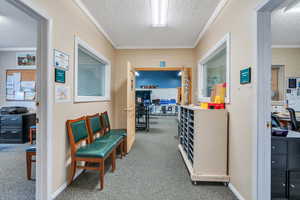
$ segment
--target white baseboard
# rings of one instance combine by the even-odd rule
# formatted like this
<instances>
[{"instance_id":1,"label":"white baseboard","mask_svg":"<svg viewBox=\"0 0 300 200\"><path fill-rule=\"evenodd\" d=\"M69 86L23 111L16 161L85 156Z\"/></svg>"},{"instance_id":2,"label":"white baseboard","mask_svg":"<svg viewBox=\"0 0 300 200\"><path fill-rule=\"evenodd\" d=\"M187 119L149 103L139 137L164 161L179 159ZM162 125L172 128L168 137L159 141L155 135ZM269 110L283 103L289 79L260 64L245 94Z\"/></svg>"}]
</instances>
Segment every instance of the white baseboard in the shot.
<instances>
[{"instance_id":1,"label":"white baseboard","mask_svg":"<svg viewBox=\"0 0 300 200\"><path fill-rule=\"evenodd\" d=\"M246 200L238 191L234 186L233 184L229 183L228 188L229 186L229 188L239 200Z\"/></svg>"},{"instance_id":2,"label":"white baseboard","mask_svg":"<svg viewBox=\"0 0 300 200\"><path fill-rule=\"evenodd\" d=\"M53 200L57 197L58 197L59 194L64 191L68 184L67 183L66 181L65 183L64 183L52 194L51 199ZM74 177L74 181L83 171L83 169L80 169L79 171L78 169Z\"/></svg>"}]
</instances>

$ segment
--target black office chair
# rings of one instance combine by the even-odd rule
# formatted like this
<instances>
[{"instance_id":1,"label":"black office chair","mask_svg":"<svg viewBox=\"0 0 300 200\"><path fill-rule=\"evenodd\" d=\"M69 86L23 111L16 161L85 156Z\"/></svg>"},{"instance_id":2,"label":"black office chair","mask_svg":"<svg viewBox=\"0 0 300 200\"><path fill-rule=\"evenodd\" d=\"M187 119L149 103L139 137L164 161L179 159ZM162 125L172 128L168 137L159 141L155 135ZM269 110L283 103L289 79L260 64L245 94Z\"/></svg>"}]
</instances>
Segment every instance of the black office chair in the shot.
<instances>
[{"instance_id":1,"label":"black office chair","mask_svg":"<svg viewBox=\"0 0 300 200\"><path fill-rule=\"evenodd\" d=\"M295 131L299 131L299 123L296 118L295 110L291 108L287 108L288 111L290 115L291 123L291 130Z\"/></svg>"},{"instance_id":2,"label":"black office chair","mask_svg":"<svg viewBox=\"0 0 300 200\"><path fill-rule=\"evenodd\" d=\"M166 110L166 106L161 106L161 110L163 114L166 114L167 108Z\"/></svg>"},{"instance_id":3,"label":"black office chair","mask_svg":"<svg viewBox=\"0 0 300 200\"><path fill-rule=\"evenodd\" d=\"M281 125L279 120L278 117L272 114L271 119L272 117L272 128L281 128Z\"/></svg>"}]
</instances>

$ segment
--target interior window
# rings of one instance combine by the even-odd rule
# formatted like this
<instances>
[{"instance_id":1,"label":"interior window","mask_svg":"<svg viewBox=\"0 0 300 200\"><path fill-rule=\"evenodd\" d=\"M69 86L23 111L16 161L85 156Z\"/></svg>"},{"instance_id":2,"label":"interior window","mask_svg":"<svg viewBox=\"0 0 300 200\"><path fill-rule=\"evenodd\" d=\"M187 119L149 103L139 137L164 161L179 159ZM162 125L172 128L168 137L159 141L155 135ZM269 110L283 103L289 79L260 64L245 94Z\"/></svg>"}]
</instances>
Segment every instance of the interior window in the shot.
<instances>
[{"instance_id":1,"label":"interior window","mask_svg":"<svg viewBox=\"0 0 300 200\"><path fill-rule=\"evenodd\" d=\"M75 96L76 101L91 101L104 100L108 100L109 96L109 87L110 66L108 62L104 60L102 56L98 55L94 50L90 49L90 47L84 45L78 44L77 47L77 54L76 77L76 98Z\"/></svg>"},{"instance_id":2,"label":"interior window","mask_svg":"<svg viewBox=\"0 0 300 200\"><path fill-rule=\"evenodd\" d=\"M213 87L218 84L226 84L226 46L223 46L223 48L220 52L215 55L203 65L204 69L204 78L205 76L204 85L206 87L202 88L204 89L203 93L205 97L210 97L212 92Z\"/></svg>"},{"instance_id":3,"label":"interior window","mask_svg":"<svg viewBox=\"0 0 300 200\"><path fill-rule=\"evenodd\" d=\"M199 73L198 77L199 83L199 96L198 100L202 102L211 102L211 97L215 96L216 92L220 95L219 91L222 90L222 95L226 103L229 103L230 96L229 89L230 83L229 85L230 64L229 60L230 56L230 50L229 46L230 42L230 36L228 33L222 40L217 43L213 49L209 51L207 55L199 61L199 69L198 67Z\"/></svg>"},{"instance_id":4,"label":"interior window","mask_svg":"<svg viewBox=\"0 0 300 200\"><path fill-rule=\"evenodd\" d=\"M277 66L273 65L272 68L272 101L281 102L285 101L284 100L284 66Z\"/></svg>"}]
</instances>

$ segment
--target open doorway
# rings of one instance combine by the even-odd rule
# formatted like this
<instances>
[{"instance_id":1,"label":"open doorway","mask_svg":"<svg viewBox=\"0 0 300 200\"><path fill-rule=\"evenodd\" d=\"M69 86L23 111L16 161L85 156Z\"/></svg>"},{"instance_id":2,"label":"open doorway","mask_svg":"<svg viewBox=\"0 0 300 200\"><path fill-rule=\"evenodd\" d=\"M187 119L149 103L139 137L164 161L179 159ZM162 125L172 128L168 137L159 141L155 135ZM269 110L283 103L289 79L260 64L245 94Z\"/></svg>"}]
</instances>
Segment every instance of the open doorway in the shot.
<instances>
[{"instance_id":1,"label":"open doorway","mask_svg":"<svg viewBox=\"0 0 300 200\"><path fill-rule=\"evenodd\" d=\"M299 140L300 136L297 121L297 116L299 96L298 91L298 81L299 63L298 59L300 55L298 48L300 43L298 35L299 19L300 1L296 0L287 0L283 1L267 1L258 10L257 29L257 48L258 46L257 57L258 64L257 73L257 92L258 96L257 107L257 131L255 140L257 147L257 168L256 193L257 199L300 199L299 186L299 172L300 167L299 156Z\"/></svg>"},{"instance_id":2,"label":"open doorway","mask_svg":"<svg viewBox=\"0 0 300 200\"><path fill-rule=\"evenodd\" d=\"M287 1L282 3L277 9L272 12L271 20L272 40L272 66L271 70L272 90L272 127L271 150L271 199L300 199L299 185L300 179L299 177L300 171L299 153L300 139L300 62L299 58L300 54L300 40L299 36L300 32L299 25L300 27L300 1Z\"/></svg>"},{"instance_id":3,"label":"open doorway","mask_svg":"<svg viewBox=\"0 0 300 200\"><path fill-rule=\"evenodd\" d=\"M6 199L49 199L51 190L50 186L49 171L47 166L50 162L48 148L51 140L45 136L50 130L51 125L52 109L51 87L49 76L48 66L50 66L50 32L51 26L50 19L31 4L23 1L7 0L0 2L0 73L0 98L0 166L1 170L0 179L3 181L1 189L1 198Z\"/></svg>"},{"instance_id":4,"label":"open doorway","mask_svg":"<svg viewBox=\"0 0 300 200\"><path fill-rule=\"evenodd\" d=\"M36 159L36 116L37 108L36 103L37 85L37 71L36 54L38 31L38 22L33 18L21 10L6 1L1 1L1 20L0 27L1 31L0 54L0 79L1 83L0 94L0 113L0 153L1 171L10 173L2 173L0 179L6 182L1 189L1 196L7 199L35 199Z\"/></svg>"},{"instance_id":5,"label":"open doorway","mask_svg":"<svg viewBox=\"0 0 300 200\"><path fill-rule=\"evenodd\" d=\"M137 68L135 73L136 77L136 126L137 130L144 130L149 131L151 127L151 124L155 124L159 122L164 123L164 120L171 119L175 119L179 112L179 105L187 105L191 103L191 79L192 75L191 73L191 69L187 68L177 67L179 68Z\"/></svg>"}]
</instances>

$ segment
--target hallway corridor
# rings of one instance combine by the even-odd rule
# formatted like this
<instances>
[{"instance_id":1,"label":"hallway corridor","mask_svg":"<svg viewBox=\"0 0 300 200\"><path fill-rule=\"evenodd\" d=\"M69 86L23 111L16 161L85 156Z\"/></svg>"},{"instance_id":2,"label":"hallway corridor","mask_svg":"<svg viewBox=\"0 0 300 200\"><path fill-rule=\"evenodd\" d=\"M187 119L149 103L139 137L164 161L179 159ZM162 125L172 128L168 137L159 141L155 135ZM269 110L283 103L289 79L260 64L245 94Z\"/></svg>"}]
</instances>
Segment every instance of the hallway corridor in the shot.
<instances>
[{"instance_id":1,"label":"hallway corridor","mask_svg":"<svg viewBox=\"0 0 300 200\"><path fill-rule=\"evenodd\" d=\"M98 191L98 172L94 171L88 171L79 176L75 182L64 191L56 200L77 200L86 199L95 200L97 199L110 200L182 200L186 199L191 200L231 200L235 199L234 195L230 191L230 190L222 185L207 184L209 185L202 184L197 186L192 185L178 149L178 141L174 138L177 134L177 123L175 117L151 117L150 132L138 132L134 147L127 157L122 159L117 159L117 168L114 174L107 170L105 177L105 187L103 191Z\"/></svg>"}]
</instances>

